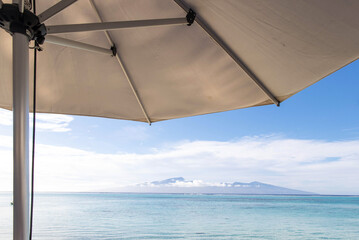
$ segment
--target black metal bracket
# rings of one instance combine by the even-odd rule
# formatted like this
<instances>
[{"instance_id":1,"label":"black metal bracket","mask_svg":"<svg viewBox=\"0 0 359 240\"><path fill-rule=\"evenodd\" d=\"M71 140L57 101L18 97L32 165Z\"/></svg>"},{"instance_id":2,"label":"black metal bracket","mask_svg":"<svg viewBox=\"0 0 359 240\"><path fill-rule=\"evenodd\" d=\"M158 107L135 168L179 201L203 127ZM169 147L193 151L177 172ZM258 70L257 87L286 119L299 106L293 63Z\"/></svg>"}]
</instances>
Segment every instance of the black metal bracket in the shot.
<instances>
[{"instance_id":1,"label":"black metal bracket","mask_svg":"<svg viewBox=\"0 0 359 240\"><path fill-rule=\"evenodd\" d=\"M196 16L196 12L191 9L190 8L186 16L186 17L188 24L186 25L190 26L194 23Z\"/></svg>"},{"instance_id":2,"label":"black metal bracket","mask_svg":"<svg viewBox=\"0 0 359 240\"><path fill-rule=\"evenodd\" d=\"M20 12L17 4L3 4L0 10L0 27L11 34L18 33L24 34L29 37L29 40L33 40L39 44L43 44L45 39L45 35L47 34L46 28L44 24L41 24L37 16L30 11L25 8L23 13Z\"/></svg>"},{"instance_id":3,"label":"black metal bracket","mask_svg":"<svg viewBox=\"0 0 359 240\"><path fill-rule=\"evenodd\" d=\"M112 55L113 57L116 56L117 52L117 49L115 44L110 48L112 52Z\"/></svg>"}]
</instances>

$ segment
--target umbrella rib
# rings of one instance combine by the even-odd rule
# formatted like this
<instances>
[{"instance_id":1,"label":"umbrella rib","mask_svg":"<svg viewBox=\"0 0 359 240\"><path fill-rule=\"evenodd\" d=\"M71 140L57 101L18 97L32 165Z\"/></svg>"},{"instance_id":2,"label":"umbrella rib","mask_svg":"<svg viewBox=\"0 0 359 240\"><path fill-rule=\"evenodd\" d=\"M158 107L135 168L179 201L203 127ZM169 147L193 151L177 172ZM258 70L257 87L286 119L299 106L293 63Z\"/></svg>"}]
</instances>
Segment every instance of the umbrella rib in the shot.
<instances>
[{"instance_id":1,"label":"umbrella rib","mask_svg":"<svg viewBox=\"0 0 359 240\"><path fill-rule=\"evenodd\" d=\"M57 25L53 25L47 26L47 34L69 33L74 32L86 32L93 31L114 30L125 29L143 27L156 27L161 26L180 25L189 24L185 17L181 18L155 19L140 20L126 21L111 22L91 23L77 24Z\"/></svg>"},{"instance_id":2,"label":"umbrella rib","mask_svg":"<svg viewBox=\"0 0 359 240\"><path fill-rule=\"evenodd\" d=\"M114 56L114 51L113 53L112 49L108 49L89 44L76 41L59 37L51 35L47 35L46 38L46 42L49 43L72 48L90 51L90 52L94 52L108 55L113 56Z\"/></svg>"},{"instance_id":3,"label":"umbrella rib","mask_svg":"<svg viewBox=\"0 0 359 240\"><path fill-rule=\"evenodd\" d=\"M118 51L116 55L117 56L115 56L126 78L135 97L147 121L149 125L151 125L151 121L148 115L140 98L132 82L130 76L129 78L128 72L121 58L120 57ZM104 22L93 0L89 0L90 3L98 18L101 22ZM115 46L115 45L108 31L104 31L105 34L108 41L111 45L111 46Z\"/></svg>"},{"instance_id":4,"label":"umbrella rib","mask_svg":"<svg viewBox=\"0 0 359 240\"><path fill-rule=\"evenodd\" d=\"M203 19L197 14L195 20L202 29L221 47L237 64L254 82L271 100L275 105L279 106L280 102L274 95L262 82L249 68L234 52L221 38L217 35ZM184 0L174 0L184 11L188 12L190 8L182 1Z\"/></svg>"},{"instance_id":5,"label":"umbrella rib","mask_svg":"<svg viewBox=\"0 0 359 240\"><path fill-rule=\"evenodd\" d=\"M52 17L63 10L77 1L78 0L62 0L40 14L38 15L40 22L43 22Z\"/></svg>"}]
</instances>

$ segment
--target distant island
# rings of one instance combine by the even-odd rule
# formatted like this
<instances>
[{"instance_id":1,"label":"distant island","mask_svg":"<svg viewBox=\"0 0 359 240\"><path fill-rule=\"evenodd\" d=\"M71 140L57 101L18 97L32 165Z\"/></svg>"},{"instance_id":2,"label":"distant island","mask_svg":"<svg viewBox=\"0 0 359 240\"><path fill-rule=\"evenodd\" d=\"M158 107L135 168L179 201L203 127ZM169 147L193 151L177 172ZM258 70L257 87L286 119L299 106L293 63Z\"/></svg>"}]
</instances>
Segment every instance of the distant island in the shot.
<instances>
[{"instance_id":1,"label":"distant island","mask_svg":"<svg viewBox=\"0 0 359 240\"><path fill-rule=\"evenodd\" d=\"M248 183L239 182L227 183L216 183L214 184L206 183L200 180L196 180L188 181L181 177L176 177L158 181L149 182L113 189L109 189L105 191L118 192L149 193L174 193L197 194L275 194L298 195L312 195L316 193L314 193L298 190L281 187L259 182L256 181Z\"/></svg>"}]
</instances>

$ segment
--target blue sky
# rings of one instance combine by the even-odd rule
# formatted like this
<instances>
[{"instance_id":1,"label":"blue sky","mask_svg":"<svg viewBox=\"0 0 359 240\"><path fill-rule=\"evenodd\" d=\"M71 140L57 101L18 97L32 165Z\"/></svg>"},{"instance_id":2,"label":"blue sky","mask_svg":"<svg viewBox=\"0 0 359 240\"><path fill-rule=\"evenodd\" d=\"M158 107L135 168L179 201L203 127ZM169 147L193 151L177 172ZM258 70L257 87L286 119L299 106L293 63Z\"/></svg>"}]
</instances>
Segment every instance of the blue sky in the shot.
<instances>
[{"instance_id":1,"label":"blue sky","mask_svg":"<svg viewBox=\"0 0 359 240\"><path fill-rule=\"evenodd\" d=\"M36 188L40 191L93 191L148 181L159 180L172 177L182 176L190 180L198 179L206 182L259 181L282 186L326 194L359 194L359 95L359 61L356 61L283 102L279 108L273 105L186 118L155 123L151 127L143 123L99 118L41 114L38 121L37 148ZM0 109L0 190L12 190L11 120L11 112Z\"/></svg>"}]
</instances>

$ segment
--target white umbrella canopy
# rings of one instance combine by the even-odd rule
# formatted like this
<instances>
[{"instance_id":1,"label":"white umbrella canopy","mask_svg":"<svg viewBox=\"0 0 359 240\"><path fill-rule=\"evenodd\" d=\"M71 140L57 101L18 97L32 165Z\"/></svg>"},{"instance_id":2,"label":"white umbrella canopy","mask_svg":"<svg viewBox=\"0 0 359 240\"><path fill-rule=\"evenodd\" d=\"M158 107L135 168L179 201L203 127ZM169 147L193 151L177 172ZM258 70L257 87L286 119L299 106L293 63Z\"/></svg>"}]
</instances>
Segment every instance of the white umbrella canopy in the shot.
<instances>
[{"instance_id":1,"label":"white umbrella canopy","mask_svg":"<svg viewBox=\"0 0 359 240\"><path fill-rule=\"evenodd\" d=\"M114 42L117 49L117 56L57 45L46 41L38 58L37 112L43 112L106 117L147 122L153 122L170 119L282 102L291 96L358 58L359 54L359 2L355 0L319 0L303 1L273 0L269 1L211 0L170 1L166 0L79 0L43 23L47 26L69 24L91 23L100 22L98 13L104 22L126 21L152 19L185 18L187 8L192 8L197 14L196 18L200 24L161 26L108 30L110 42L103 31L59 33L55 36L110 49ZM5 32L0 31L0 60L0 108L12 109L11 36ZM41 13L59 1L37 0L37 12ZM247 74L248 70L262 84L262 88ZM199 25L203 24L210 30L209 34ZM210 35L212 32L216 36L214 41ZM243 69L238 60L248 68ZM125 69L119 63L119 58Z\"/></svg>"}]
</instances>

